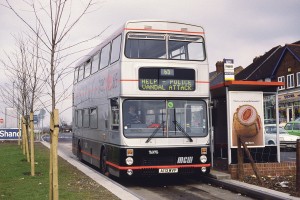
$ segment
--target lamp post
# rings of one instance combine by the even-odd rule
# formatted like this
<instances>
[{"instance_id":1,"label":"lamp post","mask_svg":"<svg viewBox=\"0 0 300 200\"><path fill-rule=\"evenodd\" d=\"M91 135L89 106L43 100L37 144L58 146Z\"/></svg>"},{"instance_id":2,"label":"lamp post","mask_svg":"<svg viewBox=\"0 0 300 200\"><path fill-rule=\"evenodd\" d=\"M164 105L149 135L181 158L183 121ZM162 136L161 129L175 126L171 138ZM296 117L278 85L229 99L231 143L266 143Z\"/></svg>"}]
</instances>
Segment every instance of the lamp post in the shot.
<instances>
[{"instance_id":1,"label":"lamp post","mask_svg":"<svg viewBox=\"0 0 300 200\"><path fill-rule=\"evenodd\" d=\"M13 97L12 95L13 99L12 97L13 104L12 106L14 109L14 100L15 102L14 97L14 87L15 81L13 81Z\"/></svg>"}]
</instances>

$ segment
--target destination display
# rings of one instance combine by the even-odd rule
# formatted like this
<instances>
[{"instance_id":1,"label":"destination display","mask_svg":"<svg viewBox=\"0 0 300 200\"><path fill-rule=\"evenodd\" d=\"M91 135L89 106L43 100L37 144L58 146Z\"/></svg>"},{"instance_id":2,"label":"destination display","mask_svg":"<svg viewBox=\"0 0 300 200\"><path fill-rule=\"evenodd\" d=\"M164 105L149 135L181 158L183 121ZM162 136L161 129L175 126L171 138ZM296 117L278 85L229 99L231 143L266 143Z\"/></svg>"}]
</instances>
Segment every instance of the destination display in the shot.
<instances>
[{"instance_id":1,"label":"destination display","mask_svg":"<svg viewBox=\"0 0 300 200\"><path fill-rule=\"evenodd\" d=\"M195 89L195 71L192 69L184 69L164 68L140 68L139 71L139 89L141 90L160 91L194 91Z\"/></svg>"}]
</instances>

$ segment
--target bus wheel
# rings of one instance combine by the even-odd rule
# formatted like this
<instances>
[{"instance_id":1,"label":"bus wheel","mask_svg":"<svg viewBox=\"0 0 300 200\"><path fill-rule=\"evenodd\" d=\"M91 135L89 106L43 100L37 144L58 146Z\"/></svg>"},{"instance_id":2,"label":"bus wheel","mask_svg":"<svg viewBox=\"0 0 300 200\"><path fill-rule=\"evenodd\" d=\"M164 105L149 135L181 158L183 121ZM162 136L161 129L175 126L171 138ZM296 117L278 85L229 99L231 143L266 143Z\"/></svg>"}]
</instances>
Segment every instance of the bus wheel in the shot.
<instances>
[{"instance_id":1,"label":"bus wheel","mask_svg":"<svg viewBox=\"0 0 300 200\"><path fill-rule=\"evenodd\" d=\"M109 176L109 172L108 171L106 162L107 160L107 153L105 149L103 149L101 153L100 168L101 173L105 175L105 176Z\"/></svg>"},{"instance_id":2,"label":"bus wheel","mask_svg":"<svg viewBox=\"0 0 300 200\"><path fill-rule=\"evenodd\" d=\"M82 155L80 142L78 142L77 155L78 158L81 162L82 160Z\"/></svg>"}]
</instances>

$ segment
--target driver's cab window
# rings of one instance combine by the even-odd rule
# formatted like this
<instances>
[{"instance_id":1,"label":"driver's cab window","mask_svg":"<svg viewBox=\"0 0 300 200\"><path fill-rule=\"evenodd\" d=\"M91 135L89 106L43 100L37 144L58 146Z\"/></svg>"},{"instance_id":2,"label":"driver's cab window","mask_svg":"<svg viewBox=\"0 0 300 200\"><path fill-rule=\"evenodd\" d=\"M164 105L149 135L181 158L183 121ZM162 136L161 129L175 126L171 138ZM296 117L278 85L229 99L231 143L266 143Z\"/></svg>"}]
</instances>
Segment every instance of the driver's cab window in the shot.
<instances>
[{"instance_id":1,"label":"driver's cab window","mask_svg":"<svg viewBox=\"0 0 300 200\"><path fill-rule=\"evenodd\" d=\"M133 101L129 102L130 101L125 101L123 105L124 119L124 125L129 127L130 128L138 127L140 123L141 124L142 124L142 120L141 111L140 109L137 101Z\"/></svg>"}]
</instances>

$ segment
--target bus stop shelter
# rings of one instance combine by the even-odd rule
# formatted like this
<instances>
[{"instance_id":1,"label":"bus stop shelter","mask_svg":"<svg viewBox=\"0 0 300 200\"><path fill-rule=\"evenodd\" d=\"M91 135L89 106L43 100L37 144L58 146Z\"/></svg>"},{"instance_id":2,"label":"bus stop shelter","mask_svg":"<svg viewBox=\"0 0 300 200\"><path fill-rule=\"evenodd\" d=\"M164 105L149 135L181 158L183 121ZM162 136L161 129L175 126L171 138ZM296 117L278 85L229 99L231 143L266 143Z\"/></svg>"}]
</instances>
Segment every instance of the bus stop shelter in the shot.
<instances>
[{"instance_id":1,"label":"bus stop shelter","mask_svg":"<svg viewBox=\"0 0 300 200\"><path fill-rule=\"evenodd\" d=\"M279 121L278 110L278 86L281 86L285 83L279 82L247 81L233 81L227 81L211 87L212 111L212 119L213 133L212 137L213 155L214 161L213 165L216 169L220 167L224 170L227 170L229 165L237 163L237 143L236 139L238 135L243 137L250 151L253 158L256 163L261 163L280 162L280 148L278 131L277 127L277 133L271 136L275 138L273 144L267 142L268 137L264 129L265 124L270 122L275 123L278 128ZM250 162L246 156L245 157L244 163Z\"/></svg>"}]
</instances>

